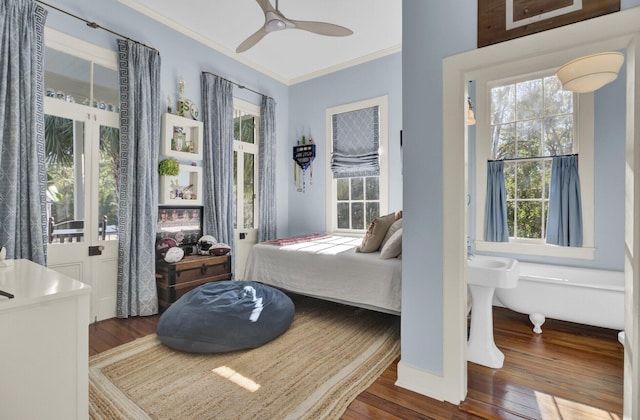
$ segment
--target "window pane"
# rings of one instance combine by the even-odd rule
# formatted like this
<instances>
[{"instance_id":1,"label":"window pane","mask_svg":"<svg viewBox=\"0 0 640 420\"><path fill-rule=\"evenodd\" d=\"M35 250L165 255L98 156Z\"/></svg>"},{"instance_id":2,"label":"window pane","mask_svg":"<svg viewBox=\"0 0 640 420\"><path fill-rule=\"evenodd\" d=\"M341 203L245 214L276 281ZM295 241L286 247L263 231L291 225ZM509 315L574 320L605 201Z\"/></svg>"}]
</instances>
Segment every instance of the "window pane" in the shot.
<instances>
[{"instance_id":1,"label":"window pane","mask_svg":"<svg viewBox=\"0 0 640 420\"><path fill-rule=\"evenodd\" d=\"M574 127L572 115L563 115L565 116L560 116L545 118L545 155L551 156L573 153L573 131Z\"/></svg>"},{"instance_id":2,"label":"window pane","mask_svg":"<svg viewBox=\"0 0 640 420\"><path fill-rule=\"evenodd\" d=\"M556 76L552 76L544 78L544 93L545 115L573 114L573 92L562 90L561 84Z\"/></svg>"},{"instance_id":3,"label":"window pane","mask_svg":"<svg viewBox=\"0 0 640 420\"><path fill-rule=\"evenodd\" d=\"M47 162L47 179L48 183L47 196L47 206L48 218L54 225L50 233L52 242L56 243L69 241L70 232L62 232L63 229L82 229L84 225L84 171L84 122L49 115L45 115L45 150ZM62 222L82 221L81 223L71 224L56 226ZM80 235L79 240L84 239ZM74 239L79 237L75 234Z\"/></svg>"},{"instance_id":4,"label":"window pane","mask_svg":"<svg viewBox=\"0 0 640 420\"><path fill-rule=\"evenodd\" d=\"M519 201L517 210L518 224L518 237L523 238L535 238L539 239L542 238L542 202L533 202Z\"/></svg>"},{"instance_id":5,"label":"window pane","mask_svg":"<svg viewBox=\"0 0 640 420\"><path fill-rule=\"evenodd\" d=\"M367 202L366 205L366 225L368 226L374 219L380 215L379 212L379 203L377 202Z\"/></svg>"},{"instance_id":6,"label":"window pane","mask_svg":"<svg viewBox=\"0 0 640 420\"><path fill-rule=\"evenodd\" d=\"M531 162L517 162L517 198L523 199L542 198L543 161L533 161Z\"/></svg>"},{"instance_id":7,"label":"window pane","mask_svg":"<svg viewBox=\"0 0 640 420\"><path fill-rule=\"evenodd\" d=\"M94 66L94 102L93 106L113 112L119 112L119 77L117 71L103 67L96 64Z\"/></svg>"},{"instance_id":8,"label":"window pane","mask_svg":"<svg viewBox=\"0 0 640 420\"><path fill-rule=\"evenodd\" d=\"M544 186L545 190L544 197L545 199L549 199L550 183L552 160L548 159L544 161Z\"/></svg>"},{"instance_id":9,"label":"window pane","mask_svg":"<svg viewBox=\"0 0 640 420\"><path fill-rule=\"evenodd\" d=\"M517 104L517 120L523 120L542 117L543 100L542 79L536 79L516 84Z\"/></svg>"},{"instance_id":10,"label":"window pane","mask_svg":"<svg viewBox=\"0 0 640 420\"><path fill-rule=\"evenodd\" d=\"M531 120L529 121L521 122L517 123L517 157L536 157L541 156L542 150L542 129L540 120Z\"/></svg>"},{"instance_id":11,"label":"window pane","mask_svg":"<svg viewBox=\"0 0 640 420\"><path fill-rule=\"evenodd\" d=\"M351 199L354 200L364 200L364 178L350 178L351 182Z\"/></svg>"},{"instance_id":12,"label":"window pane","mask_svg":"<svg viewBox=\"0 0 640 420\"><path fill-rule=\"evenodd\" d=\"M254 116L250 115L244 115L242 119L242 125L241 136L240 141L253 144L255 143L255 122L256 120Z\"/></svg>"},{"instance_id":13,"label":"window pane","mask_svg":"<svg viewBox=\"0 0 640 420\"><path fill-rule=\"evenodd\" d=\"M511 198L511 199L515 198L515 187L516 181L515 177L516 171L516 162L505 162L504 167L505 182L506 192L507 198Z\"/></svg>"},{"instance_id":14,"label":"window pane","mask_svg":"<svg viewBox=\"0 0 640 420\"><path fill-rule=\"evenodd\" d=\"M504 123L513 122L515 117L515 85L509 85L507 86L502 86L491 89L491 124L502 124Z\"/></svg>"},{"instance_id":15,"label":"window pane","mask_svg":"<svg viewBox=\"0 0 640 420\"><path fill-rule=\"evenodd\" d=\"M506 159L516 157L515 124L511 123L512 124L505 124L493 126L491 128L492 150L494 160L495 159Z\"/></svg>"},{"instance_id":16,"label":"window pane","mask_svg":"<svg viewBox=\"0 0 640 420\"><path fill-rule=\"evenodd\" d=\"M350 229L349 214L349 210L350 206L349 203L337 203L337 225L339 229Z\"/></svg>"},{"instance_id":17,"label":"window pane","mask_svg":"<svg viewBox=\"0 0 640 420\"><path fill-rule=\"evenodd\" d=\"M353 229L365 229L365 224L364 209L363 203L351 203L351 222L352 220L351 227Z\"/></svg>"},{"instance_id":18,"label":"window pane","mask_svg":"<svg viewBox=\"0 0 640 420\"><path fill-rule=\"evenodd\" d=\"M366 191L366 200L379 200L379 177L365 177Z\"/></svg>"},{"instance_id":19,"label":"window pane","mask_svg":"<svg viewBox=\"0 0 640 420\"><path fill-rule=\"evenodd\" d=\"M99 149L100 159L99 164L98 195L99 217L98 224L100 233L99 240L115 240L118 238L117 233L117 224L118 188L117 180L119 177L120 168L119 151L119 129L114 127L100 126L100 144Z\"/></svg>"},{"instance_id":20,"label":"window pane","mask_svg":"<svg viewBox=\"0 0 640 420\"><path fill-rule=\"evenodd\" d=\"M254 155L250 153L244 153L244 228L254 228L254 209L255 205L254 182Z\"/></svg>"},{"instance_id":21,"label":"window pane","mask_svg":"<svg viewBox=\"0 0 640 420\"><path fill-rule=\"evenodd\" d=\"M237 211L238 205L237 207L238 193L237 177L238 169L237 171L238 165L238 152L234 150L233 155L233 188L234 206L233 210L234 224L234 229L237 229Z\"/></svg>"},{"instance_id":22,"label":"window pane","mask_svg":"<svg viewBox=\"0 0 640 420\"><path fill-rule=\"evenodd\" d=\"M75 102L90 105L90 85L91 63L83 59L52 49L47 47L45 50L45 81L46 95L71 102Z\"/></svg>"},{"instance_id":23,"label":"window pane","mask_svg":"<svg viewBox=\"0 0 640 420\"><path fill-rule=\"evenodd\" d=\"M506 204L507 206L507 221L508 227L509 237L514 237L514 208L515 204L514 201L508 200Z\"/></svg>"},{"instance_id":24,"label":"window pane","mask_svg":"<svg viewBox=\"0 0 640 420\"><path fill-rule=\"evenodd\" d=\"M347 178L339 178L337 181L337 200L349 200L349 179Z\"/></svg>"}]
</instances>

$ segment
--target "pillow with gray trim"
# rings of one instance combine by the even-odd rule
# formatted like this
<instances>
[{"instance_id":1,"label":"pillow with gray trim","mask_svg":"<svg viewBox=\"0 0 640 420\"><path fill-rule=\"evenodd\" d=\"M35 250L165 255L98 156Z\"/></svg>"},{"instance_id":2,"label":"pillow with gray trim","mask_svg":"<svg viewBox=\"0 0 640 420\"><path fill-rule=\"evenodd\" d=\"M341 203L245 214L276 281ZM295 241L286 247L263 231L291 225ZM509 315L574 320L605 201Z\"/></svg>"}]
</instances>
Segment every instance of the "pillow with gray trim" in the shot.
<instances>
[{"instance_id":1,"label":"pillow with gray trim","mask_svg":"<svg viewBox=\"0 0 640 420\"><path fill-rule=\"evenodd\" d=\"M378 251L387 231L394 221L395 215L393 212L384 216L377 217L374 221L372 221L362 241L362 243L356 250L356 252L367 253Z\"/></svg>"}]
</instances>

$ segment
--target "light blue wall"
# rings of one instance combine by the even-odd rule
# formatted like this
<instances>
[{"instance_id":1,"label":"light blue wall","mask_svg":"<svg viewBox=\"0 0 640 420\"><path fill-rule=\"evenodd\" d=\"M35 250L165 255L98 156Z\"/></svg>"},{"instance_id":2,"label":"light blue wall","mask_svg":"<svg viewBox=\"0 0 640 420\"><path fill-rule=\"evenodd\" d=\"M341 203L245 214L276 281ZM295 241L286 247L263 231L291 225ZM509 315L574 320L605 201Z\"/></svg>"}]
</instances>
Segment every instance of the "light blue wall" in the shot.
<instances>
[{"instance_id":1,"label":"light blue wall","mask_svg":"<svg viewBox=\"0 0 640 420\"><path fill-rule=\"evenodd\" d=\"M442 186L442 138L443 128L442 97L442 59L447 56L476 48L477 42L476 3L462 0L440 1L403 0L403 76L404 204L402 322L402 363L435 373L442 373L442 297L443 293L442 246L443 237Z\"/></svg>"},{"instance_id":2,"label":"light blue wall","mask_svg":"<svg viewBox=\"0 0 640 420\"><path fill-rule=\"evenodd\" d=\"M288 144L289 106L289 87L167 27L148 17L113 0L53 0L49 3L116 32L157 49L161 56L161 79L163 106L166 106L166 95L171 95L174 102L174 110L178 95L177 83L179 76L183 76L186 82L185 97L194 101L202 111L200 80L201 71L208 71L244 85L274 98L276 102L276 124L278 148L276 170L276 179L278 236L286 236L288 229L288 193L287 186L291 157L286 148L279 145ZM46 26L109 49L117 50L116 41L117 37L104 31L91 29L81 21L49 8ZM255 104L260 104L260 96L245 90L235 88L234 96Z\"/></svg>"},{"instance_id":3,"label":"light blue wall","mask_svg":"<svg viewBox=\"0 0 640 420\"><path fill-rule=\"evenodd\" d=\"M289 143L289 175L287 181L289 196L289 234L294 235L325 231L325 178L328 167L326 156L327 151L325 113L327 108L384 95L388 95L389 105L389 147L390 189L390 212L402 209L402 187L400 133L402 121L402 96L401 53L396 53L367 63L294 85L290 87ZM302 135L312 136L316 145L316 158L313 164L313 178L312 183L307 175L305 193L296 191L293 180L293 161L291 157L291 148Z\"/></svg>"}]
</instances>

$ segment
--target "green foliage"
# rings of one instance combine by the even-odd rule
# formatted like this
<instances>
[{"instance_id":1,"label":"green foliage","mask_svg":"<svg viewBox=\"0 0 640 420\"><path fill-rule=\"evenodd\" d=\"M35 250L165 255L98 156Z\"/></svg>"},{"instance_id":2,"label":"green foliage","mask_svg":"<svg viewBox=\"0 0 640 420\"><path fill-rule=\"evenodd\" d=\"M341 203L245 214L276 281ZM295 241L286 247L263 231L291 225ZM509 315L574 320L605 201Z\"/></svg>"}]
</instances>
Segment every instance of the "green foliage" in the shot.
<instances>
[{"instance_id":1,"label":"green foliage","mask_svg":"<svg viewBox=\"0 0 640 420\"><path fill-rule=\"evenodd\" d=\"M158 171L160 175L174 176L178 175L179 171L179 163L174 159L165 159L160 162L158 167Z\"/></svg>"}]
</instances>

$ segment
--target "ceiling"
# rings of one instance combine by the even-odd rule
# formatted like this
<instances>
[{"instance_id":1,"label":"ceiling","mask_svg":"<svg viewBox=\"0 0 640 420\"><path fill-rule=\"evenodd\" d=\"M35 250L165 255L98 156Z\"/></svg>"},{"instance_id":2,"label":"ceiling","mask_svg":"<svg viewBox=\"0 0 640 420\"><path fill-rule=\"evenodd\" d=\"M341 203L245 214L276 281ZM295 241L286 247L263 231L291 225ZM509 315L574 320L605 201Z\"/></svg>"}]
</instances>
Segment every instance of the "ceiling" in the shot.
<instances>
[{"instance_id":1,"label":"ceiling","mask_svg":"<svg viewBox=\"0 0 640 420\"><path fill-rule=\"evenodd\" d=\"M278 6L281 13L289 19L327 22L347 27L353 31L353 35L345 37L329 37L295 29L291 29L270 33L253 47L241 54L235 53L236 47L264 24L264 15L256 0L193 0L178 2L174 0L118 0L124 4L188 36L288 85L293 84L386 55L400 51L402 21L401 10L402 0L279 0ZM276 0L271 0L274 7Z\"/></svg>"}]
</instances>

